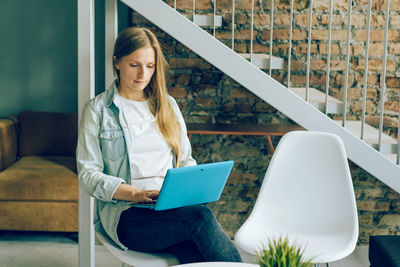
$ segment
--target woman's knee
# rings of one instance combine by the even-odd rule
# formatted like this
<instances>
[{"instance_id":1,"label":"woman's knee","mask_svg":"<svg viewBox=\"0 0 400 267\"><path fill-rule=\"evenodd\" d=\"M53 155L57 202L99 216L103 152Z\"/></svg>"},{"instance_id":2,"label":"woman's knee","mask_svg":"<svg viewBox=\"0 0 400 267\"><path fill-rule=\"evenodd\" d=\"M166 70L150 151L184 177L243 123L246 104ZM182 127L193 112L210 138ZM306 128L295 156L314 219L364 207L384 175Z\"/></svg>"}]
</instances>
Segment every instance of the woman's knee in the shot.
<instances>
[{"instance_id":1,"label":"woman's knee","mask_svg":"<svg viewBox=\"0 0 400 267\"><path fill-rule=\"evenodd\" d=\"M190 217L192 220L192 221L197 223L201 222L209 224L210 223L216 222L216 219L214 214L212 210L209 208L205 206L199 205L194 205L196 206L191 206L186 208L190 208Z\"/></svg>"}]
</instances>

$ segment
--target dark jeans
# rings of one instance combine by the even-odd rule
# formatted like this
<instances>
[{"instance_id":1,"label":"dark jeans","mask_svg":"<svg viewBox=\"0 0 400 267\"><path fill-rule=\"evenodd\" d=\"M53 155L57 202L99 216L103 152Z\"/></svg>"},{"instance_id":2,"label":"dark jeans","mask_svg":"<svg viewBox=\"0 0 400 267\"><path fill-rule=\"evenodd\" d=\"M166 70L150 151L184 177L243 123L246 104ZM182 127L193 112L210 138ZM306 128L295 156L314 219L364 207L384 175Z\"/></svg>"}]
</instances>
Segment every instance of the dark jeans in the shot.
<instances>
[{"instance_id":1,"label":"dark jeans","mask_svg":"<svg viewBox=\"0 0 400 267\"><path fill-rule=\"evenodd\" d=\"M143 252L167 251L172 253L182 263L213 261L220 261L241 262L240 255L230 239L221 227L213 213L208 207L197 205L162 211L156 211L145 208L138 208L132 207L122 213L117 229L117 233L120 241L130 249Z\"/></svg>"}]
</instances>

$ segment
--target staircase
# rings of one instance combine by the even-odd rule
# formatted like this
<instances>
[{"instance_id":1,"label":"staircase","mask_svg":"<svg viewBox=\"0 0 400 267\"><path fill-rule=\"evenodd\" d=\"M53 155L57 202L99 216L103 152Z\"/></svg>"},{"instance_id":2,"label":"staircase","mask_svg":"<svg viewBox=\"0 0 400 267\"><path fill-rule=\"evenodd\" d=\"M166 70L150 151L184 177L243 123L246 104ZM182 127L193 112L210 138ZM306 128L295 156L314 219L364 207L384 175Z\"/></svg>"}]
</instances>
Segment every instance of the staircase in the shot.
<instances>
[{"instance_id":1,"label":"staircase","mask_svg":"<svg viewBox=\"0 0 400 267\"><path fill-rule=\"evenodd\" d=\"M283 58L272 57L272 65L268 55L253 55L250 63L250 54L238 54L187 18L160 0L121 0L127 5L197 54L269 104L303 127L309 130L330 132L339 135L344 142L349 159L400 194L400 166L396 164L398 149L398 140L382 133L380 151L376 149L380 142L376 138L376 129L370 125L365 125L364 140L360 139L360 121L346 121L344 128L341 121L336 121L327 116L331 113L342 114L344 102L330 96L326 97L321 91L312 88L308 88L307 99L305 102L306 88L293 88L289 89L261 70L268 69L271 65L278 70L283 67ZM204 21L212 22L216 20L204 19L200 25L204 26ZM328 101L328 110L325 111L325 101Z\"/></svg>"}]
</instances>

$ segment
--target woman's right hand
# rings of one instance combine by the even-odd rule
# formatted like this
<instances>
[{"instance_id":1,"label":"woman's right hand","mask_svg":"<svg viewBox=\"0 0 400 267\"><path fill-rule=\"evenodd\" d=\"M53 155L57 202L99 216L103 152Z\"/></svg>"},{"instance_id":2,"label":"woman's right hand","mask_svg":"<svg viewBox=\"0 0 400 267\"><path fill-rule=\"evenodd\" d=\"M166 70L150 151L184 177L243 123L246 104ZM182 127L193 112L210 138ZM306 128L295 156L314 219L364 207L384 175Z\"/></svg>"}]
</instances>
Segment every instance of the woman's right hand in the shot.
<instances>
[{"instance_id":1,"label":"woman's right hand","mask_svg":"<svg viewBox=\"0 0 400 267\"><path fill-rule=\"evenodd\" d=\"M150 202L157 199L158 196L160 191L158 190L145 190L133 187L133 186L126 184L121 183L115 192L113 198L115 199L124 200L132 202Z\"/></svg>"}]
</instances>

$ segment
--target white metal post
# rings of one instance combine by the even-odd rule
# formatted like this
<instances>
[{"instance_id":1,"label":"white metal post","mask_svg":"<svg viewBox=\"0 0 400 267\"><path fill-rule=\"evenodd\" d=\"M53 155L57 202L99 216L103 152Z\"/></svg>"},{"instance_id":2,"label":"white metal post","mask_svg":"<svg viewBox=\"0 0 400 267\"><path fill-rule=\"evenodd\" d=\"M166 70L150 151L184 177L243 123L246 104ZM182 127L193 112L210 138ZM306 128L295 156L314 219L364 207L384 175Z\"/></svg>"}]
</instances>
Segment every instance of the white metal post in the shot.
<instances>
[{"instance_id":1,"label":"white metal post","mask_svg":"<svg viewBox=\"0 0 400 267\"><path fill-rule=\"evenodd\" d=\"M291 6L290 11L290 18L289 37L289 41L288 58L288 62L287 87L290 88L290 84L291 68L291 56L292 44L292 40L293 24L294 0L291 0L290 2Z\"/></svg>"},{"instance_id":2,"label":"white metal post","mask_svg":"<svg viewBox=\"0 0 400 267\"><path fill-rule=\"evenodd\" d=\"M346 54L346 65L344 86L343 107L343 115L342 126L346 128L346 122L347 106L348 86L349 77L350 65L350 49L351 33L352 5L352 1L354 0L349 0L348 13L348 29L347 33Z\"/></svg>"},{"instance_id":3,"label":"white metal post","mask_svg":"<svg viewBox=\"0 0 400 267\"><path fill-rule=\"evenodd\" d=\"M390 0L386 0L385 22L384 43L383 67L382 74L381 84L380 97L380 106L379 127L378 146L378 150L381 151L382 145L383 120L384 118L384 109L386 85L386 73L387 61L388 39L389 24L390 12Z\"/></svg>"},{"instance_id":4,"label":"white metal post","mask_svg":"<svg viewBox=\"0 0 400 267\"><path fill-rule=\"evenodd\" d=\"M212 1L214 2L213 15L213 35L215 38L215 32L216 16L216 0Z\"/></svg>"},{"instance_id":5,"label":"white metal post","mask_svg":"<svg viewBox=\"0 0 400 267\"><path fill-rule=\"evenodd\" d=\"M269 55L270 55L269 60L270 60L269 65L269 74L271 77L272 73L272 62L273 38L273 33L274 15L274 1L276 0L271 0L270 21L270 39L269 50L270 48Z\"/></svg>"},{"instance_id":6,"label":"white metal post","mask_svg":"<svg viewBox=\"0 0 400 267\"><path fill-rule=\"evenodd\" d=\"M105 88L107 89L111 83L114 79L113 70L113 61L112 57L113 53L113 45L118 34L118 15L117 0L106 0L105 3Z\"/></svg>"},{"instance_id":7,"label":"white metal post","mask_svg":"<svg viewBox=\"0 0 400 267\"><path fill-rule=\"evenodd\" d=\"M232 0L232 50L234 50L234 36L235 20L235 0Z\"/></svg>"},{"instance_id":8,"label":"white metal post","mask_svg":"<svg viewBox=\"0 0 400 267\"><path fill-rule=\"evenodd\" d=\"M253 38L254 22L254 0L252 0L251 3L251 29L250 46L250 62L253 62ZM269 60L272 61L272 58Z\"/></svg>"},{"instance_id":9,"label":"white metal post","mask_svg":"<svg viewBox=\"0 0 400 267\"><path fill-rule=\"evenodd\" d=\"M365 134L365 122L367 93L368 83L367 85L368 78L368 74L369 54L369 50L370 34L371 26L372 0L369 0L368 6L367 31L367 35L365 51L365 56L364 77L363 96L362 109L361 130L361 139L364 140Z\"/></svg>"},{"instance_id":10,"label":"white metal post","mask_svg":"<svg viewBox=\"0 0 400 267\"><path fill-rule=\"evenodd\" d=\"M193 0L193 16L192 20L194 24L196 23L195 19L195 15L196 11L195 12L196 4L196 0Z\"/></svg>"},{"instance_id":11,"label":"white metal post","mask_svg":"<svg viewBox=\"0 0 400 267\"><path fill-rule=\"evenodd\" d=\"M306 88L305 101L308 101L309 96L310 78L310 72L311 58L310 60L311 54L311 40L312 36L311 33L312 29L312 25L313 5L313 0L310 0L309 15L308 33L308 37L307 56L307 61L306 80Z\"/></svg>"},{"instance_id":12,"label":"white metal post","mask_svg":"<svg viewBox=\"0 0 400 267\"><path fill-rule=\"evenodd\" d=\"M326 79L325 98L325 115L329 114L328 113L328 106L329 86L330 72L331 48L332 28L332 14L333 0L330 0L329 3L329 17L328 36L328 44L327 63L327 70Z\"/></svg>"},{"instance_id":13,"label":"white metal post","mask_svg":"<svg viewBox=\"0 0 400 267\"><path fill-rule=\"evenodd\" d=\"M78 10L78 94L78 116L81 117L83 107L85 102L94 96L94 0L78 0L77 6ZM94 267L94 236L93 213L93 200L79 185L79 250L78 255L80 267Z\"/></svg>"},{"instance_id":14,"label":"white metal post","mask_svg":"<svg viewBox=\"0 0 400 267\"><path fill-rule=\"evenodd\" d=\"M399 115L398 130L397 134L398 138L397 153L396 163L399 165L400 165L400 104L399 106ZM400 100L399 101L400 103Z\"/></svg>"}]
</instances>

